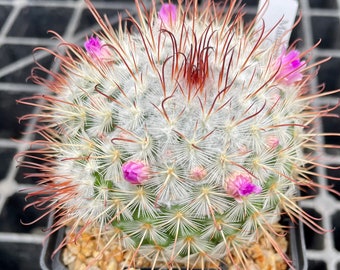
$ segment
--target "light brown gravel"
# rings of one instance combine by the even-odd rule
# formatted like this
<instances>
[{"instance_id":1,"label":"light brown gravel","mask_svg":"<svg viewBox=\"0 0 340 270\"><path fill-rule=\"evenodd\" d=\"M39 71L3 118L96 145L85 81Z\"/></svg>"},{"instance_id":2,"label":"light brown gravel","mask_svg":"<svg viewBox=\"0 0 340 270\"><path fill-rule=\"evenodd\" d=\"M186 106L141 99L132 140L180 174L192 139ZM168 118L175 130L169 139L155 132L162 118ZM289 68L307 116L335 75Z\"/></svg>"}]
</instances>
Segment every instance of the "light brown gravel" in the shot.
<instances>
[{"instance_id":1,"label":"light brown gravel","mask_svg":"<svg viewBox=\"0 0 340 270\"><path fill-rule=\"evenodd\" d=\"M98 251L105 246L103 239L96 239L93 232L84 232L77 240L77 242L69 244L63 249L62 256L62 260L69 270L122 270L125 266L124 261L133 254L129 253L123 252L117 243L111 243L101 255ZM284 270L288 269L287 265L283 259L275 251L269 241L262 237L258 242L245 249L244 251L248 259L248 265L245 270ZM288 245L286 238L282 236L278 237L275 236L277 244L286 252ZM143 258L139 258L135 267L138 268L145 268L150 267L150 263ZM225 262L228 266L227 270L240 270L240 267L234 267L228 257Z\"/></svg>"}]
</instances>

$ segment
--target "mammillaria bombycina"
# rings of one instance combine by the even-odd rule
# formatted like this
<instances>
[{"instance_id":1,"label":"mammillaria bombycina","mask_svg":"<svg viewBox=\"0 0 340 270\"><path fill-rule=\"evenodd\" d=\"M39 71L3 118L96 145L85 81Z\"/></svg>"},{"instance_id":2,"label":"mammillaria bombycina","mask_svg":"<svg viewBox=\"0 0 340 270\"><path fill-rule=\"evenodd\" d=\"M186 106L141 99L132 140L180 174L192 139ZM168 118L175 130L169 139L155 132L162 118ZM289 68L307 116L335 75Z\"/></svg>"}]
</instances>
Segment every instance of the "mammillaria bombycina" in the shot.
<instances>
[{"instance_id":1,"label":"mammillaria bombycina","mask_svg":"<svg viewBox=\"0 0 340 270\"><path fill-rule=\"evenodd\" d=\"M50 81L32 74L32 80L50 90L50 94L38 95L20 101L26 104L36 106L41 110L36 114L24 116L22 120L34 117L38 120L35 130L42 138L32 143L40 150L28 149L23 155L43 155L44 164L27 163L22 165L40 169L40 188L29 195L40 197L32 205L45 208L57 216L53 229L68 225L76 236L89 227L99 227L97 236L110 235L107 243L118 242L122 248L133 253L126 265L133 267L137 256L144 256L156 266L202 268L208 263L217 265L228 256L246 270L247 264L241 249L265 235L281 255L286 256L278 248L272 235L283 212L294 220L299 219L317 231L324 232L299 206L298 188L319 186L309 179L309 166L319 166L312 152L318 147L315 138L321 135L308 128L318 117L330 115L330 109L312 107L312 101L323 93L316 94L310 89L310 82L315 76L309 57L311 50L300 52L294 48L286 48L279 39L268 46L263 29L255 27L255 20L246 25L243 20L243 13L234 0L229 0L222 7L208 0L204 7L199 7L196 1L181 2L178 6L167 2L158 10L154 4L149 11L136 0L137 19L130 17L131 29L126 28L122 22L116 31L101 18L91 3L86 1L101 27L101 31L86 39L85 48L65 42L58 34L66 53L51 52L61 63L59 73L38 67L50 75Z\"/></svg>"}]
</instances>

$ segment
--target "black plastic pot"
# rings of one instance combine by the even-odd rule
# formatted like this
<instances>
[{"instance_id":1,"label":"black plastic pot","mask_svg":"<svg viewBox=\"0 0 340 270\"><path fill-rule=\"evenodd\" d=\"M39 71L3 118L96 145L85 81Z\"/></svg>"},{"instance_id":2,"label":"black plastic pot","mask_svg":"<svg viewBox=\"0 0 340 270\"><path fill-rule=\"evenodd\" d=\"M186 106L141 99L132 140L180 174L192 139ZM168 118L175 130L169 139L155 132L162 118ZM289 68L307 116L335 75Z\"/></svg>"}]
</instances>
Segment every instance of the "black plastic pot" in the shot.
<instances>
[{"instance_id":1,"label":"black plastic pot","mask_svg":"<svg viewBox=\"0 0 340 270\"><path fill-rule=\"evenodd\" d=\"M303 225L300 221L298 224L293 224L287 219L283 219L282 224L287 225L290 227L288 238L289 244L288 256L289 255L296 270L307 270L307 263L305 241L303 230ZM60 251L54 256L52 258L52 254L62 240L65 234L65 229L62 229L50 236L47 241L43 247L40 259L41 270L67 270L61 260L61 256ZM53 217L50 217L49 224L50 226L53 221Z\"/></svg>"},{"instance_id":2,"label":"black plastic pot","mask_svg":"<svg viewBox=\"0 0 340 270\"><path fill-rule=\"evenodd\" d=\"M56 250L59 244L63 239L65 235L65 232L66 228L63 228L51 235L43 245L40 258L40 265L42 270L67 270L67 269L61 260L61 253L60 249L54 256L52 256L54 251ZM54 216L50 214L48 225L50 228L54 221Z\"/></svg>"}]
</instances>

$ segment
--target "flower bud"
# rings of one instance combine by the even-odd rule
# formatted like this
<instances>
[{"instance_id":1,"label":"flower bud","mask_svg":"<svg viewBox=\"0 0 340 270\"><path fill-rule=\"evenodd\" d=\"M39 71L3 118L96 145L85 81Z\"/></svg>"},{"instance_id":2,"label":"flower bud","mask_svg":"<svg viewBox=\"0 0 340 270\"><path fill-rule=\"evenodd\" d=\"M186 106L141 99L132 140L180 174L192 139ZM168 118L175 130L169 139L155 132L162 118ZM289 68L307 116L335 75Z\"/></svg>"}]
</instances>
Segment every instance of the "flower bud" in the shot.
<instances>
[{"instance_id":1,"label":"flower bud","mask_svg":"<svg viewBox=\"0 0 340 270\"><path fill-rule=\"evenodd\" d=\"M110 56L110 53L107 47L104 47L104 42L102 41L97 37L92 37L88 39L84 44L85 49L90 56L95 59L102 59Z\"/></svg>"},{"instance_id":2,"label":"flower bud","mask_svg":"<svg viewBox=\"0 0 340 270\"><path fill-rule=\"evenodd\" d=\"M207 171L201 166L197 166L193 168L190 172L190 178L194 180L201 180L207 175Z\"/></svg>"},{"instance_id":3,"label":"flower bud","mask_svg":"<svg viewBox=\"0 0 340 270\"><path fill-rule=\"evenodd\" d=\"M176 20L177 16L177 10L175 5L170 3L168 4L163 4L158 14L159 18L164 24L168 26L174 24Z\"/></svg>"},{"instance_id":4,"label":"flower bud","mask_svg":"<svg viewBox=\"0 0 340 270\"><path fill-rule=\"evenodd\" d=\"M132 184L141 184L149 178L149 167L144 162L136 160L131 160L126 162L122 165L122 167L123 175L125 180Z\"/></svg>"},{"instance_id":5,"label":"flower bud","mask_svg":"<svg viewBox=\"0 0 340 270\"><path fill-rule=\"evenodd\" d=\"M242 197L246 197L252 194L258 194L262 191L261 187L254 184L251 180L250 176L246 174L237 174L228 179L226 185L226 190L228 194L232 196L238 201L242 201L241 199Z\"/></svg>"}]
</instances>

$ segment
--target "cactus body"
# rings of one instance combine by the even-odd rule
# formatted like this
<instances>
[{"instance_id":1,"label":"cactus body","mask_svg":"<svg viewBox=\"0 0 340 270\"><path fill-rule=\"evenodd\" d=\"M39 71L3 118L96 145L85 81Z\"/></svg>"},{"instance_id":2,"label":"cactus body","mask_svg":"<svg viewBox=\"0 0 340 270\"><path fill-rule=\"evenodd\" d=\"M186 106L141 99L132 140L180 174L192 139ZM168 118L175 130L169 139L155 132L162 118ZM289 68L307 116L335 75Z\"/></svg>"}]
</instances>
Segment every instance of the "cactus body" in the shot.
<instances>
[{"instance_id":1,"label":"cactus body","mask_svg":"<svg viewBox=\"0 0 340 270\"><path fill-rule=\"evenodd\" d=\"M37 115L40 123L36 131L46 140L35 143L44 145L42 151L46 164L42 169L41 191L31 193L42 197L36 204L47 203L49 209L55 210L59 218L54 228L73 222L74 232L80 226L94 226L100 228L100 234L111 234L111 241L118 241L124 249L139 253L150 260L167 266L186 265L190 267L201 267L201 262L218 262L233 252L239 256L238 261L244 262L240 250L264 235L270 236L283 211L294 218L304 214L297 204L297 187L313 185L304 166L314 162L303 151L312 147L312 135L304 129L320 114L310 107L311 96L307 93L311 76L308 72L308 60L302 61L305 54L291 48L287 50L279 41L268 45L262 31L252 24L244 26L242 12L235 7L236 1L230 1L230 8L223 13L211 2L200 12L196 6L165 4L159 12L154 6L148 14L137 4L139 21L132 19L133 28L130 32L121 25L116 33L100 19L93 6L89 3L90 9L101 25L102 32L87 39L85 49L64 42L67 52L65 56L53 53L61 62L61 73L50 73L54 80L44 81L34 76L35 81L48 87L54 94L34 97L42 111ZM22 103L35 103L25 98ZM132 267L136 256L129 261Z\"/></svg>"}]
</instances>

